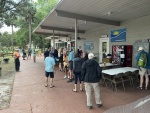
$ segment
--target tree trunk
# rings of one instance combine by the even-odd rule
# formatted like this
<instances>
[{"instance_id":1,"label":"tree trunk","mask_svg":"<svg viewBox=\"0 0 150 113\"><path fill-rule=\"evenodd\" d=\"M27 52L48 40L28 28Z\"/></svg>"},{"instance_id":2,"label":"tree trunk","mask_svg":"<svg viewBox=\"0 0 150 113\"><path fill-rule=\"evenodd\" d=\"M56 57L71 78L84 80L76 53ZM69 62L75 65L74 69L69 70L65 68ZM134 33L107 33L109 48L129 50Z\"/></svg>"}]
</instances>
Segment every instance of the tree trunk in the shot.
<instances>
[{"instance_id":1,"label":"tree trunk","mask_svg":"<svg viewBox=\"0 0 150 113\"><path fill-rule=\"evenodd\" d=\"M14 33L13 28L13 24L11 25L12 29L12 35L11 42L12 50L14 50L13 43L13 35Z\"/></svg>"}]
</instances>

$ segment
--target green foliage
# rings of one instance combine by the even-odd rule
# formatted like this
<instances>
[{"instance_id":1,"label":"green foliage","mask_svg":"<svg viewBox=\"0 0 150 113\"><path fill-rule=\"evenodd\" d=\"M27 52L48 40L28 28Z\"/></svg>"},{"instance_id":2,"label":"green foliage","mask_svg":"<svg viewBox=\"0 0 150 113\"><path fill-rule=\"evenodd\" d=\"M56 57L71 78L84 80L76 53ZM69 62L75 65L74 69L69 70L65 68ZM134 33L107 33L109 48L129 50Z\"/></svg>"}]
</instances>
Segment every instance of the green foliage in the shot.
<instances>
[{"instance_id":1,"label":"green foliage","mask_svg":"<svg viewBox=\"0 0 150 113\"><path fill-rule=\"evenodd\" d=\"M11 44L11 43L10 39L12 35L11 35L6 32L4 33L3 34L0 38L1 46L5 46L9 47Z\"/></svg>"},{"instance_id":2,"label":"green foliage","mask_svg":"<svg viewBox=\"0 0 150 113\"><path fill-rule=\"evenodd\" d=\"M4 21L8 26L10 25L14 25L20 28L17 32L13 34L14 45L22 47L28 44L29 40L29 21L31 18L32 22L32 31L36 28L41 21L45 18L52 9L58 2L58 0L38 0L38 2L37 3L33 3L29 1L31 0L19 0L19 2L14 2L17 0L6 0L5 3L1 4L1 9L4 8L3 10L0 10L0 18L2 14L3 19L3 23ZM47 36L41 35L39 35L32 33L32 40L34 44L35 45L41 48L44 46L43 39ZM9 45L11 36L2 35L1 38L6 40L2 43L2 45L6 43L8 43L5 45ZM33 14L32 16L31 12L34 13L35 13L35 15ZM2 27L1 23L0 26L1 27ZM7 37L8 37L10 38L6 38ZM9 39L9 41L7 40ZM11 7L8 7L9 6ZM2 13L3 12L5 13Z\"/></svg>"}]
</instances>

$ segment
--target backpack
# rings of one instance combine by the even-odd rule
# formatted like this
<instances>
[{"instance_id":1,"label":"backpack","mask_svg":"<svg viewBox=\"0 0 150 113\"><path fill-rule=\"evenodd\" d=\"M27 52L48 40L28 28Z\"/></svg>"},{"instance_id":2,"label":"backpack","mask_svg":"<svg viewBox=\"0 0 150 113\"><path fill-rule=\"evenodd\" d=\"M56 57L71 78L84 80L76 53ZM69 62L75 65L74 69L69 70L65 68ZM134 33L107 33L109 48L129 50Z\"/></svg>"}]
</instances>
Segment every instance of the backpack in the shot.
<instances>
[{"instance_id":1,"label":"backpack","mask_svg":"<svg viewBox=\"0 0 150 113\"><path fill-rule=\"evenodd\" d=\"M138 64L139 67L145 67L147 64L147 54L146 53L142 53L140 56L140 57L137 64Z\"/></svg>"}]
</instances>

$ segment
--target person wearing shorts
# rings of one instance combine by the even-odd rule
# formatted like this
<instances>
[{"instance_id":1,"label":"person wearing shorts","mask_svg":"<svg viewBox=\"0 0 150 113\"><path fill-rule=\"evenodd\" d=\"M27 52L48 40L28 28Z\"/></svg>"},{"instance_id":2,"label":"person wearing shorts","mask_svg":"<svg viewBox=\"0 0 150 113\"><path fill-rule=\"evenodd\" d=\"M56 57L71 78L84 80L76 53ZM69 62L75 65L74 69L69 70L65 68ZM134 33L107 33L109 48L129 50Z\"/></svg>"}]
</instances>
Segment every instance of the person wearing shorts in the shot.
<instances>
[{"instance_id":1,"label":"person wearing shorts","mask_svg":"<svg viewBox=\"0 0 150 113\"><path fill-rule=\"evenodd\" d=\"M69 81L68 79L67 83L72 82L73 78L73 64L74 56L73 49L71 49L71 50L68 57L69 65Z\"/></svg>"},{"instance_id":2,"label":"person wearing shorts","mask_svg":"<svg viewBox=\"0 0 150 113\"><path fill-rule=\"evenodd\" d=\"M144 78L145 76L145 89L146 91L149 83L150 67L148 63L146 66L147 67L139 67L140 83L140 86L137 88L143 89ZM140 57L140 55L143 53L147 53L145 52L143 47L139 47L138 51L139 51L138 55L136 57L137 62L138 61Z\"/></svg>"},{"instance_id":3,"label":"person wearing shorts","mask_svg":"<svg viewBox=\"0 0 150 113\"><path fill-rule=\"evenodd\" d=\"M52 54L50 54L48 58L47 56L45 59L45 70L46 82L45 87L48 87L48 79L50 76L50 88L53 88L54 87L53 83L54 75L55 71L56 73L55 68L55 61Z\"/></svg>"},{"instance_id":4,"label":"person wearing shorts","mask_svg":"<svg viewBox=\"0 0 150 113\"><path fill-rule=\"evenodd\" d=\"M64 66L65 74L64 78L68 78L69 80L68 69L68 52L66 51L63 56L63 59L64 63L63 61Z\"/></svg>"},{"instance_id":5,"label":"person wearing shorts","mask_svg":"<svg viewBox=\"0 0 150 113\"><path fill-rule=\"evenodd\" d=\"M143 87L144 78L145 76L145 89L147 90L148 85L149 81L150 69L146 69L146 68L139 67L139 71L140 79L140 84L139 88L142 89L143 89L142 85Z\"/></svg>"}]
</instances>

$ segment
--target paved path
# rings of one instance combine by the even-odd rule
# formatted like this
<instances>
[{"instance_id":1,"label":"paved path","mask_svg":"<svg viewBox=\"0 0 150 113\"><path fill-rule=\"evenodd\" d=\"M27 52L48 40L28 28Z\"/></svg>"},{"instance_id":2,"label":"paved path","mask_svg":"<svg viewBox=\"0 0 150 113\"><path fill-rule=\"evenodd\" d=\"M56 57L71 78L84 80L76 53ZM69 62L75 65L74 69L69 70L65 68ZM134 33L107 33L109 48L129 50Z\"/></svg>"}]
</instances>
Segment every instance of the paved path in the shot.
<instances>
[{"instance_id":1,"label":"paved path","mask_svg":"<svg viewBox=\"0 0 150 113\"><path fill-rule=\"evenodd\" d=\"M149 91L142 91L130 89L129 89L124 92L121 88L119 93L113 92L112 89L104 88L106 87L101 87L101 95L103 103L103 107L99 108L97 108L95 102L93 102L93 108L92 110L88 110L86 106L86 97L85 92L79 92L79 91L76 93L72 92L73 87L73 83L67 83L66 80L68 79L63 79L64 73L65 72L59 72L58 70L55 76L54 83L56 87L54 88L46 88L44 85L45 81L44 68L44 64L43 57L37 57L37 62L35 63L31 60L22 60L21 58L21 72L17 72L15 78L13 89L10 106L8 109L1 110L0 113L101 113L110 108L116 106L132 102L149 94Z\"/></svg>"}]
</instances>

